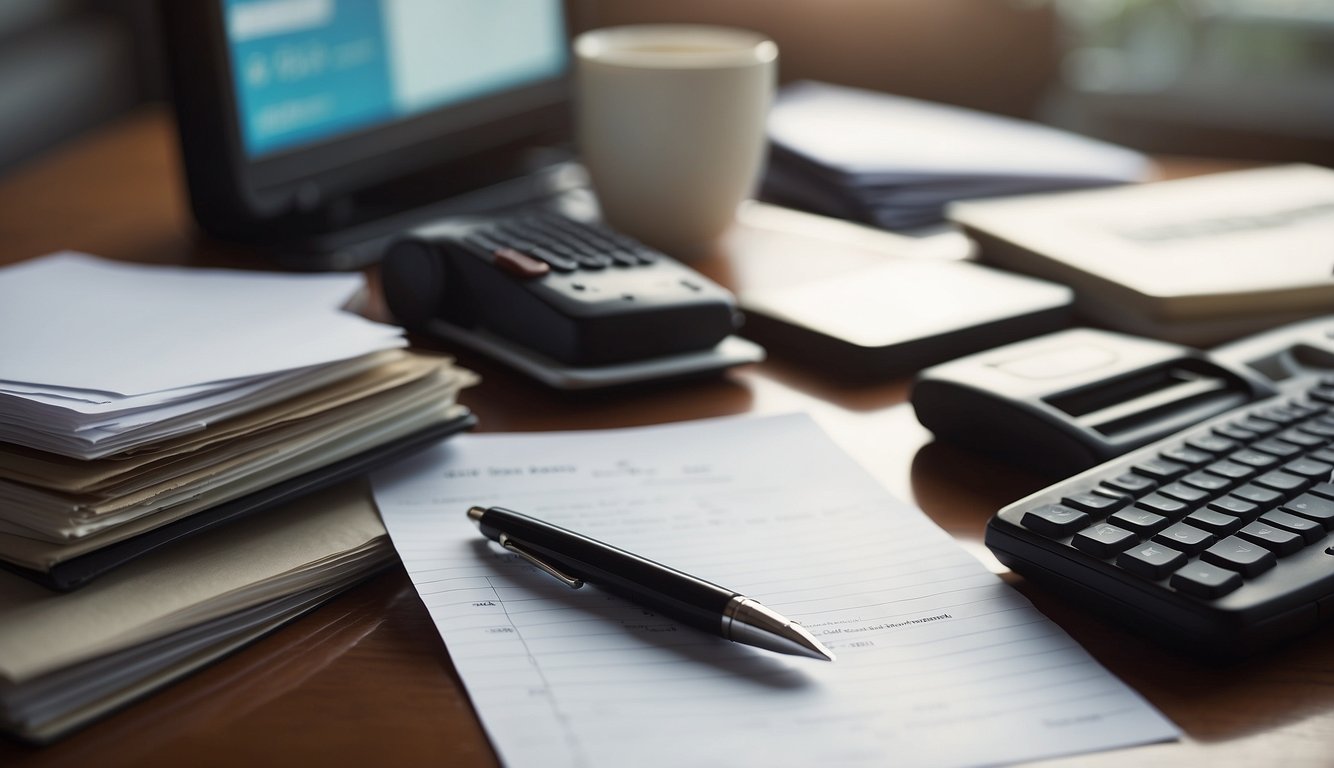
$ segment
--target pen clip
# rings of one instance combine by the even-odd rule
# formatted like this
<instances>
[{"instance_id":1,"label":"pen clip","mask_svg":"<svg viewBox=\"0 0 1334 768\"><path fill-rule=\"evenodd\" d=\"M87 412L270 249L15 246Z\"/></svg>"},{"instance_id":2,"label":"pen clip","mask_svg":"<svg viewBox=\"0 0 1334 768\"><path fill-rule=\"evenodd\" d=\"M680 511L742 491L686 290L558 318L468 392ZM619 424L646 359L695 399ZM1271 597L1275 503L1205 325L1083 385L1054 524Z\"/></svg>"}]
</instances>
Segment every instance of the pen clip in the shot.
<instances>
[{"instance_id":1,"label":"pen clip","mask_svg":"<svg viewBox=\"0 0 1334 768\"><path fill-rule=\"evenodd\" d=\"M567 586L574 589L581 588L584 583L582 579L569 575L541 559L505 534L501 533L497 540L501 546L559 580Z\"/></svg>"}]
</instances>

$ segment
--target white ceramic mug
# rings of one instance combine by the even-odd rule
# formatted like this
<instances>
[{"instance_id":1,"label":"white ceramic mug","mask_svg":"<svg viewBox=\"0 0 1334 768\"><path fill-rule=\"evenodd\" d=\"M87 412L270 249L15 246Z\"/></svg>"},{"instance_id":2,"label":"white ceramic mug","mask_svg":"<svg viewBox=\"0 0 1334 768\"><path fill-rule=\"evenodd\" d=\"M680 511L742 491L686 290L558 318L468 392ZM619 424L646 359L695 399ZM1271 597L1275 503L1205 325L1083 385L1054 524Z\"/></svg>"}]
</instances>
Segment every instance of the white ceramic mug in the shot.
<instances>
[{"instance_id":1,"label":"white ceramic mug","mask_svg":"<svg viewBox=\"0 0 1334 768\"><path fill-rule=\"evenodd\" d=\"M696 25L638 25L595 30L579 35L574 44L577 61L577 132L580 151L607 224L683 259L704 252L733 222L738 204L752 194L764 159L766 145L765 122L773 94L777 65L777 47L759 33L732 28Z\"/></svg>"}]
</instances>

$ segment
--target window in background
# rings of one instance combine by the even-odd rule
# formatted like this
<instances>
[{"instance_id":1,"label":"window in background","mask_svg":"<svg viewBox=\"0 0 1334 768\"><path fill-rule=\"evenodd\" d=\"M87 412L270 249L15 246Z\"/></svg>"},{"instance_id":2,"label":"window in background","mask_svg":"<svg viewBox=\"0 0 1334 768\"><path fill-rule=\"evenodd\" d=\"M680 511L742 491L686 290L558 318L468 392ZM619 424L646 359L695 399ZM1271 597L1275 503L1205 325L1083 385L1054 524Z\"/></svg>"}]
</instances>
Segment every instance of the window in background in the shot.
<instances>
[{"instance_id":1,"label":"window in background","mask_svg":"<svg viewBox=\"0 0 1334 768\"><path fill-rule=\"evenodd\" d=\"M1063 94L1059 101L1060 119L1078 128L1161 151L1194 151L1329 162L1334 156L1334 3L1329 0L1053 0L1068 28L1068 47L1063 69Z\"/></svg>"}]
</instances>

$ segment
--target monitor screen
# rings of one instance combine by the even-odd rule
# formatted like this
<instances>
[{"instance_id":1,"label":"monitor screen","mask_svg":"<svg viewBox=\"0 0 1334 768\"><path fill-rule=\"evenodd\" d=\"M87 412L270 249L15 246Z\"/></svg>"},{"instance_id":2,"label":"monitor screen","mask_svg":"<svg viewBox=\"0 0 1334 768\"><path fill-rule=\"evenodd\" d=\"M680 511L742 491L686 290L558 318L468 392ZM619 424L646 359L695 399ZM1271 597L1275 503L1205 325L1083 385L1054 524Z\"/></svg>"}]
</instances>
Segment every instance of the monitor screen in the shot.
<instances>
[{"instance_id":1,"label":"monitor screen","mask_svg":"<svg viewBox=\"0 0 1334 768\"><path fill-rule=\"evenodd\" d=\"M559 0L224 0L224 24L243 150L251 160L262 159L362 132L444 107L448 107L560 76L567 66L564 20Z\"/></svg>"}]
</instances>

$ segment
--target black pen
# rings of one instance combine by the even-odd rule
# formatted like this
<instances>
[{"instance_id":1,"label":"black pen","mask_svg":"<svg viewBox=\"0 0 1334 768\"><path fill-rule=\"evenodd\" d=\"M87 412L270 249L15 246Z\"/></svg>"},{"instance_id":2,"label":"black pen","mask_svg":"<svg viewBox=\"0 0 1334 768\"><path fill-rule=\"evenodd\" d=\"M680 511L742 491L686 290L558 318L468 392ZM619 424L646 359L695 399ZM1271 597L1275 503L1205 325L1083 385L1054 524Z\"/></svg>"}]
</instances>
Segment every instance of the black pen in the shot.
<instances>
[{"instance_id":1,"label":"black pen","mask_svg":"<svg viewBox=\"0 0 1334 768\"><path fill-rule=\"evenodd\" d=\"M471 507L467 514L487 537L571 587L578 588L588 582L696 628L732 641L782 653L833 661L835 656L804 628L751 599L727 589L558 526L501 507Z\"/></svg>"}]
</instances>

